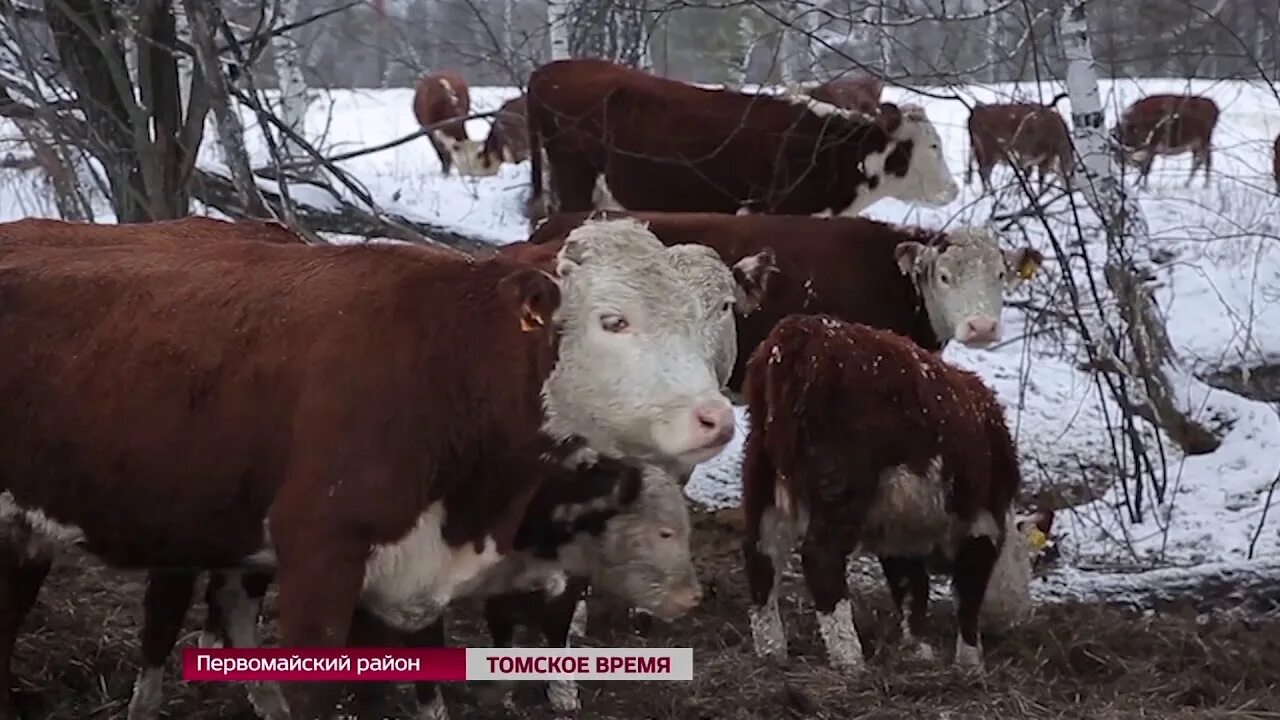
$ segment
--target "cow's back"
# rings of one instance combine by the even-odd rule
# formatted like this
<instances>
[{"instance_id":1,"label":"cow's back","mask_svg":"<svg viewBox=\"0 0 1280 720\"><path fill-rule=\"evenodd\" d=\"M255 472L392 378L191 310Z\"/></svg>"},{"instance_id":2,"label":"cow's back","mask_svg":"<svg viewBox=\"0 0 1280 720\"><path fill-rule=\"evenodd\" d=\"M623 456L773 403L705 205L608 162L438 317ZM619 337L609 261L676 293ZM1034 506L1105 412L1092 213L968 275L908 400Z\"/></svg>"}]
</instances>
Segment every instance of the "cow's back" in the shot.
<instances>
[{"instance_id":1,"label":"cow's back","mask_svg":"<svg viewBox=\"0 0 1280 720\"><path fill-rule=\"evenodd\" d=\"M531 436L540 415L535 380L527 408L497 396L535 370L524 354L516 323L497 322L495 282L515 266L453 260L401 246L311 247L228 241L206 246L12 247L0 259L0 438L0 489L10 490L22 506L59 508L69 514L61 518L101 544L108 562L215 566L233 563L261 548L263 518L279 492L287 490L290 512L323 512L312 503L322 497L352 522L400 534L411 525L421 503L377 503L391 489L362 474L369 457L380 457L400 477L418 477L436 497L460 483L486 483L470 466L446 469L439 443L465 444L471 434L532 423L510 437ZM319 488L306 485L309 478L331 477L349 464L350 482ZM144 527L119 528L114 518L137 517L136 506L150 507ZM462 359L461 347L486 348Z\"/></svg>"},{"instance_id":2,"label":"cow's back","mask_svg":"<svg viewBox=\"0 0 1280 720\"><path fill-rule=\"evenodd\" d=\"M143 223L107 224L73 222L46 218L29 218L0 224L0 246L29 245L87 247L138 243L149 244L169 242L197 244L212 242L237 241L254 241L278 244L306 244L305 239L282 224L271 220L244 219L231 222L203 216L191 216L178 219Z\"/></svg>"},{"instance_id":3,"label":"cow's back","mask_svg":"<svg viewBox=\"0 0 1280 720\"><path fill-rule=\"evenodd\" d=\"M451 70L441 70L424 75L419 81L415 90L413 107L416 118L421 126L425 127L452 118L465 117L470 111L470 102L468 86L460 74ZM460 121L439 127L438 131L461 140L466 138L465 123Z\"/></svg>"},{"instance_id":4,"label":"cow's back","mask_svg":"<svg viewBox=\"0 0 1280 720\"><path fill-rule=\"evenodd\" d=\"M660 213L609 211L605 217L631 216L649 224L649 228L666 246L689 243L712 247L729 265L769 247L775 250L778 273L770 277L767 300L761 308L738 320L739 350L729 387L739 389L749 355L781 319L793 313L828 313L844 320L900 331L930 351L941 348L910 279L899 272L893 249L902 241L931 242L931 234L864 218L815 218L806 216L762 215L741 217L712 213ZM538 256L536 246L557 246L569 231L583 222L592 213L565 213L552 216L532 234L528 245L509 250L524 261Z\"/></svg>"},{"instance_id":5,"label":"cow's back","mask_svg":"<svg viewBox=\"0 0 1280 720\"><path fill-rule=\"evenodd\" d=\"M1220 114L1218 106L1212 99L1200 96L1190 95L1156 94L1142 98L1132 104L1125 114L1121 125L1125 132L1124 140L1128 145L1144 144L1149 136L1152 144L1162 148L1178 148L1195 145L1209 145Z\"/></svg>"}]
</instances>

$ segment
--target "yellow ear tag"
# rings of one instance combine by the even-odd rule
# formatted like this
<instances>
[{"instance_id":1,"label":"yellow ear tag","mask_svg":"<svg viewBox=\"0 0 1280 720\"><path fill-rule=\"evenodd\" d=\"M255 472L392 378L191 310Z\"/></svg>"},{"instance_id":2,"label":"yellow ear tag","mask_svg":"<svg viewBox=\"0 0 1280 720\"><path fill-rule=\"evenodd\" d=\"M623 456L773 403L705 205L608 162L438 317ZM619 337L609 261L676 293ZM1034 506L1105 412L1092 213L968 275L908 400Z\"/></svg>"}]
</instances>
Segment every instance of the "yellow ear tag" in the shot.
<instances>
[{"instance_id":1,"label":"yellow ear tag","mask_svg":"<svg viewBox=\"0 0 1280 720\"><path fill-rule=\"evenodd\" d=\"M1019 270L1019 276L1024 280L1029 280L1034 276L1038 268L1038 264L1032 261L1024 261Z\"/></svg>"},{"instance_id":2,"label":"yellow ear tag","mask_svg":"<svg viewBox=\"0 0 1280 720\"><path fill-rule=\"evenodd\" d=\"M1046 535L1037 527L1033 527L1027 534L1028 543L1032 550L1038 551L1043 549L1047 543L1048 539Z\"/></svg>"}]
</instances>

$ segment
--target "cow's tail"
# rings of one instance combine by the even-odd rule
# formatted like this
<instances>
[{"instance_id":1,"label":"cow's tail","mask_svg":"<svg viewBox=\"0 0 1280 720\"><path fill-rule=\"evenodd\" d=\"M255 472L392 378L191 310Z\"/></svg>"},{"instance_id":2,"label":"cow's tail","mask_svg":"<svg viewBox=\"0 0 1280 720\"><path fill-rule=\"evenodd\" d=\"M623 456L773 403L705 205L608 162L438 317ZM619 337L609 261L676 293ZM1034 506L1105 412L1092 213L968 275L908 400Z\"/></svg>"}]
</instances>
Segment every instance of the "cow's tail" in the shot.
<instances>
[{"instance_id":1,"label":"cow's tail","mask_svg":"<svg viewBox=\"0 0 1280 720\"><path fill-rule=\"evenodd\" d=\"M531 225L546 217L547 210L543 185L543 141L535 119L536 111L531 102L526 108L526 120L529 142L531 177L530 195L525 210L525 214Z\"/></svg>"}]
</instances>

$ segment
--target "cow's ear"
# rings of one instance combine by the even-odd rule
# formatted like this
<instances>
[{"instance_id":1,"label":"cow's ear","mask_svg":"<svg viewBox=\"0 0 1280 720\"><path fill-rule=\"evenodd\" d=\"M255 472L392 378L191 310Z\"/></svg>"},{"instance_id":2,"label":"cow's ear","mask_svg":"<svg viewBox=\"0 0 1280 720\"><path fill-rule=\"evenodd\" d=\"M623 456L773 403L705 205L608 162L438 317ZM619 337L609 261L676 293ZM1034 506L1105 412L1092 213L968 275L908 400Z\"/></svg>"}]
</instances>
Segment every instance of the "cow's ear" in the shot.
<instances>
[{"instance_id":1,"label":"cow's ear","mask_svg":"<svg viewBox=\"0 0 1280 720\"><path fill-rule=\"evenodd\" d=\"M519 270L502 279L498 285L499 294L519 319L521 330L525 332L534 332L546 327L559 307L561 300L560 287L554 278L541 270L531 268Z\"/></svg>"},{"instance_id":2,"label":"cow's ear","mask_svg":"<svg viewBox=\"0 0 1280 720\"><path fill-rule=\"evenodd\" d=\"M884 130L890 134L895 133L901 127L903 119L901 110L896 104L890 103L880 103L878 110L877 119L879 124Z\"/></svg>"},{"instance_id":3,"label":"cow's ear","mask_svg":"<svg viewBox=\"0 0 1280 720\"><path fill-rule=\"evenodd\" d=\"M775 273L780 272L776 265L776 256L772 248L767 247L757 253L746 257L733 264L732 271L735 283L734 293L738 308L745 316L761 307L768 293L769 279Z\"/></svg>"},{"instance_id":4,"label":"cow's ear","mask_svg":"<svg viewBox=\"0 0 1280 720\"><path fill-rule=\"evenodd\" d=\"M918 274L921 261L928 249L924 244L914 241L904 241L895 246L894 256L901 273L910 276Z\"/></svg>"},{"instance_id":5,"label":"cow's ear","mask_svg":"<svg viewBox=\"0 0 1280 720\"><path fill-rule=\"evenodd\" d=\"M644 478L642 470L636 466L628 464L620 472L614 495L619 507L629 507L633 505L639 500L644 487Z\"/></svg>"},{"instance_id":6,"label":"cow's ear","mask_svg":"<svg viewBox=\"0 0 1280 720\"><path fill-rule=\"evenodd\" d=\"M1014 250L1004 251L1005 262L1008 268L1017 276L1009 279L1014 282L1028 280L1034 276L1043 262L1043 255L1037 250L1028 246Z\"/></svg>"}]
</instances>

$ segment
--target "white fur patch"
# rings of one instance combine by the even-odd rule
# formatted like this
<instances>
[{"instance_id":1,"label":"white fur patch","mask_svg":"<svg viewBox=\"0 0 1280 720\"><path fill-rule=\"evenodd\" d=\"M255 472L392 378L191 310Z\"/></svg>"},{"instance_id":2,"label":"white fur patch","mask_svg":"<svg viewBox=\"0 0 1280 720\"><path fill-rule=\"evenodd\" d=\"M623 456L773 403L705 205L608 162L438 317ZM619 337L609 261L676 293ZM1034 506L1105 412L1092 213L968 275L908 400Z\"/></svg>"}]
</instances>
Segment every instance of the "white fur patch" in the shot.
<instances>
[{"instance_id":1,"label":"white fur patch","mask_svg":"<svg viewBox=\"0 0 1280 720\"><path fill-rule=\"evenodd\" d=\"M397 542L375 547L366 564L362 600L366 608L393 627L402 630L418 630L434 622L453 598L466 595L483 581L485 572L495 566L501 557L492 538L485 537L483 550L477 552L471 542L458 547L447 546L441 534L446 512L441 502L436 502L422 514L413 528Z\"/></svg>"},{"instance_id":2,"label":"white fur patch","mask_svg":"<svg viewBox=\"0 0 1280 720\"><path fill-rule=\"evenodd\" d=\"M214 599L221 610L224 626L223 630L232 648L255 648L260 646L260 636L258 632L258 622L261 611L261 599L251 597L244 591L241 572L225 572L225 583L218 589ZM279 685L273 682L247 682L244 688L250 703L259 717L265 720L288 720L289 716L286 703ZM201 633L201 642L221 642L210 633Z\"/></svg>"},{"instance_id":3,"label":"white fur patch","mask_svg":"<svg viewBox=\"0 0 1280 720\"><path fill-rule=\"evenodd\" d=\"M979 645L975 646L965 643L961 637L957 635L956 641L955 664L961 668L972 669L980 669L982 666L982 659L981 642L979 639Z\"/></svg>"},{"instance_id":4,"label":"white fur patch","mask_svg":"<svg viewBox=\"0 0 1280 720\"><path fill-rule=\"evenodd\" d=\"M458 104L459 100L456 90L448 80L442 77L438 80L448 96L451 103L456 106Z\"/></svg>"},{"instance_id":5,"label":"white fur patch","mask_svg":"<svg viewBox=\"0 0 1280 720\"><path fill-rule=\"evenodd\" d=\"M605 176L602 174L596 178L596 182L593 194L593 205L596 210L607 210L622 211L627 210L616 199L612 194Z\"/></svg>"},{"instance_id":6,"label":"white fur patch","mask_svg":"<svg viewBox=\"0 0 1280 720\"><path fill-rule=\"evenodd\" d=\"M9 491L0 492L0 527L15 523L23 523L31 528L33 536L31 546L27 550L32 557L44 553L44 549L38 546L44 543L60 545L72 545L83 542L85 538L83 530L74 525L59 522L50 518L41 509L29 509L20 505Z\"/></svg>"},{"instance_id":7,"label":"white fur patch","mask_svg":"<svg viewBox=\"0 0 1280 720\"><path fill-rule=\"evenodd\" d=\"M163 667L158 667L140 669L134 685L128 708L127 720L152 720L158 717L159 711L162 701Z\"/></svg>"},{"instance_id":8,"label":"white fur patch","mask_svg":"<svg viewBox=\"0 0 1280 720\"><path fill-rule=\"evenodd\" d=\"M784 627L779 612L777 596L777 583L763 606L750 606L749 611L749 619L755 652L758 657L782 659L786 658L788 645Z\"/></svg>"},{"instance_id":9,"label":"white fur patch","mask_svg":"<svg viewBox=\"0 0 1280 720\"><path fill-rule=\"evenodd\" d=\"M578 685L572 680L549 680L547 686L547 694L548 702L554 710L560 713L572 713L577 711L581 708Z\"/></svg>"},{"instance_id":10,"label":"white fur patch","mask_svg":"<svg viewBox=\"0 0 1280 720\"><path fill-rule=\"evenodd\" d=\"M827 614L820 612L816 613L820 634L824 641L830 664L837 669L853 671L865 670L866 664L861 643L852 619L851 602L846 598L839 601L831 614Z\"/></svg>"},{"instance_id":11,"label":"white fur patch","mask_svg":"<svg viewBox=\"0 0 1280 720\"><path fill-rule=\"evenodd\" d=\"M576 603L569 627L569 638L580 638L585 637L585 632L587 627L588 615L588 608L585 599L581 599Z\"/></svg>"},{"instance_id":12,"label":"white fur patch","mask_svg":"<svg viewBox=\"0 0 1280 720\"><path fill-rule=\"evenodd\" d=\"M992 515L988 511L981 511L971 524L968 532L968 536L973 538L984 537L988 538L994 543L998 541L1000 529Z\"/></svg>"}]
</instances>

